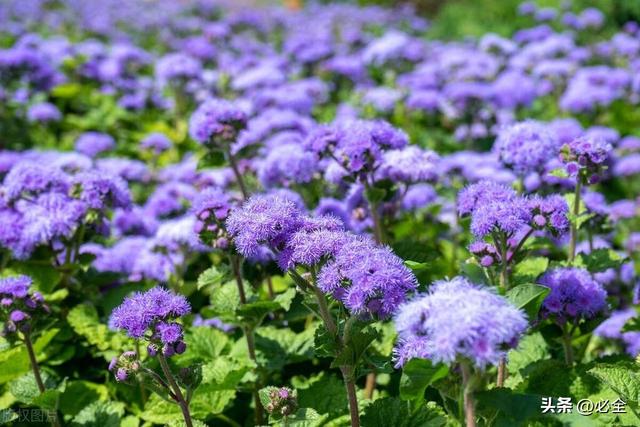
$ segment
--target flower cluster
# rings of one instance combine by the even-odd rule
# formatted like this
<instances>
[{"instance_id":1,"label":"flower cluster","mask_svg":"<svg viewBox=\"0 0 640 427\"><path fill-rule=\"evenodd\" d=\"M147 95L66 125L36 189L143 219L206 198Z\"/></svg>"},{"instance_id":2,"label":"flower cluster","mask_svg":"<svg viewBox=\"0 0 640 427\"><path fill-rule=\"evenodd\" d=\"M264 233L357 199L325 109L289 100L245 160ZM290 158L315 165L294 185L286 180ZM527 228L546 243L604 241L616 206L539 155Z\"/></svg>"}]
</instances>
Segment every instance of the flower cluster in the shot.
<instances>
[{"instance_id":1,"label":"flower cluster","mask_svg":"<svg viewBox=\"0 0 640 427\"><path fill-rule=\"evenodd\" d=\"M164 356L169 357L176 353L181 354L186 350L186 345L183 340L183 333L182 326L174 320L191 312L191 307L184 296L175 294L161 287L156 287L142 293L136 293L125 299L123 303L114 309L109 320L109 326L113 329L124 330L128 336L137 339L144 339L149 342L147 350L150 356L154 356L160 350Z\"/></svg>"},{"instance_id":2,"label":"flower cluster","mask_svg":"<svg viewBox=\"0 0 640 427\"><path fill-rule=\"evenodd\" d=\"M268 401L264 407L267 413L282 416L287 416L293 414L298 407L297 398L295 391L286 387L275 388L277 387L272 387L268 389Z\"/></svg>"},{"instance_id":3,"label":"flower cluster","mask_svg":"<svg viewBox=\"0 0 640 427\"><path fill-rule=\"evenodd\" d=\"M244 129L247 123L247 117L245 112L237 105L230 101L219 99L212 99L201 104L192 115L189 122L189 132L191 137L196 141L204 145L225 146L234 141L240 130Z\"/></svg>"},{"instance_id":4,"label":"flower cluster","mask_svg":"<svg viewBox=\"0 0 640 427\"><path fill-rule=\"evenodd\" d=\"M32 284L32 279L24 275L12 276L0 279L0 314L4 323L3 329L1 335L11 339L16 332L30 332L32 327L33 320L40 315L49 313L50 309L39 292L30 292L30 288Z\"/></svg>"},{"instance_id":5,"label":"flower cluster","mask_svg":"<svg viewBox=\"0 0 640 427\"><path fill-rule=\"evenodd\" d=\"M507 300L488 289L482 288L461 277L457 277L449 281L442 281L434 283L427 294L420 296L401 306L394 320L399 337L394 351L396 366L401 367L413 358L425 358L437 363L451 364L462 359L466 359L482 370L488 365L497 365L509 349L515 347L528 325L524 313L512 306Z\"/></svg>"},{"instance_id":6,"label":"flower cluster","mask_svg":"<svg viewBox=\"0 0 640 427\"><path fill-rule=\"evenodd\" d=\"M603 311L607 307L606 300L607 294L601 284L597 282L589 272L580 268L557 268L547 272L539 279L539 283L550 288L550 292L544 300L541 311L542 317L553 317L558 323L562 324L566 321L578 320L582 318L590 318Z\"/></svg>"},{"instance_id":7,"label":"flower cluster","mask_svg":"<svg viewBox=\"0 0 640 427\"><path fill-rule=\"evenodd\" d=\"M579 176L579 179L583 179L592 185L601 179L604 166L612 151L612 147L610 143L602 139L591 138L586 136L575 139L569 143L562 146L561 151L561 158L565 165L565 168L568 174L573 177Z\"/></svg>"},{"instance_id":8,"label":"flower cluster","mask_svg":"<svg viewBox=\"0 0 640 427\"><path fill-rule=\"evenodd\" d=\"M125 351L119 356L112 359L108 366L108 370L114 374L115 378L118 382L123 382L132 377L140 370L141 366L137 353L133 351Z\"/></svg>"},{"instance_id":9,"label":"flower cluster","mask_svg":"<svg viewBox=\"0 0 640 427\"><path fill-rule=\"evenodd\" d=\"M268 195L255 195L240 208L232 211L227 221L227 227L239 252L246 257L252 256L265 246L277 254L279 267L286 271L298 265L307 266L320 265L317 284L320 289L343 303L353 314L386 318L392 315L396 309L417 286L416 278L390 248L377 245L370 238L356 236L342 230L339 220L333 217L309 217L291 201Z\"/></svg>"},{"instance_id":10,"label":"flower cluster","mask_svg":"<svg viewBox=\"0 0 640 427\"><path fill-rule=\"evenodd\" d=\"M554 137L545 127L542 123L530 121L526 121L506 127L500 131L493 147L494 152L496 152L503 163L512 168L519 174L524 175L542 170L546 163L557 154L558 145Z\"/></svg>"},{"instance_id":11,"label":"flower cluster","mask_svg":"<svg viewBox=\"0 0 640 427\"><path fill-rule=\"evenodd\" d=\"M194 231L198 234L200 241L215 248L224 249L229 246L229 238L225 226L225 222L232 206L232 201L228 195L218 189L211 188L204 191L195 199L191 208L196 217L196 221L194 225Z\"/></svg>"}]
</instances>

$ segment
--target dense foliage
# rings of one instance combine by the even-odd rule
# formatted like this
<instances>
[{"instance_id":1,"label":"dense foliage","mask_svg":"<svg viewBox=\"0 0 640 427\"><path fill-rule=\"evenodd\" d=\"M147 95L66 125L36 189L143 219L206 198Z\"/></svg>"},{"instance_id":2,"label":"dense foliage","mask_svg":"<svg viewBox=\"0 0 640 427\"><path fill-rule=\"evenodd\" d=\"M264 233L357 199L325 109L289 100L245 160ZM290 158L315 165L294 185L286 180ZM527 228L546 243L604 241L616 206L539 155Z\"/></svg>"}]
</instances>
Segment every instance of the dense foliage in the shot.
<instances>
[{"instance_id":1,"label":"dense foliage","mask_svg":"<svg viewBox=\"0 0 640 427\"><path fill-rule=\"evenodd\" d=\"M13 425L94 426L210 425L355 426L571 426L640 424L640 341L638 259L640 236L640 23L618 25L600 9L519 5L513 33L448 42L428 37L431 24L407 7L392 9L325 4L296 9L239 6L205 1L53 0L6 0L0 4L0 420ZM566 402L608 402L588 415Z\"/></svg>"}]
</instances>

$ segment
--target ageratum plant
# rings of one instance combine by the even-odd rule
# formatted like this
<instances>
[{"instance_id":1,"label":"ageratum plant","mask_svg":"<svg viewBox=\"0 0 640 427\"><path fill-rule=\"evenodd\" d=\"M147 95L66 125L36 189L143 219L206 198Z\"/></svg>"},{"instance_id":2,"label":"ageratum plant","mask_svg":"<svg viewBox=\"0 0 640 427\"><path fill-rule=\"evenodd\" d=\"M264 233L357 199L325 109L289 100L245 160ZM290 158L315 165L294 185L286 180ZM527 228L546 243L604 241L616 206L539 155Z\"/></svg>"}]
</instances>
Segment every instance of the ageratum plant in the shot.
<instances>
[{"instance_id":1,"label":"ageratum plant","mask_svg":"<svg viewBox=\"0 0 640 427\"><path fill-rule=\"evenodd\" d=\"M100 2L3 0L0 5L0 416L8 424L160 426L478 426L639 425L639 340L640 168L639 105L640 19L632 2L602 2L584 9L581 3L460 1L442 3L436 10L390 7L392 2L250 2L242 9L229 2L106 0Z\"/></svg>"}]
</instances>

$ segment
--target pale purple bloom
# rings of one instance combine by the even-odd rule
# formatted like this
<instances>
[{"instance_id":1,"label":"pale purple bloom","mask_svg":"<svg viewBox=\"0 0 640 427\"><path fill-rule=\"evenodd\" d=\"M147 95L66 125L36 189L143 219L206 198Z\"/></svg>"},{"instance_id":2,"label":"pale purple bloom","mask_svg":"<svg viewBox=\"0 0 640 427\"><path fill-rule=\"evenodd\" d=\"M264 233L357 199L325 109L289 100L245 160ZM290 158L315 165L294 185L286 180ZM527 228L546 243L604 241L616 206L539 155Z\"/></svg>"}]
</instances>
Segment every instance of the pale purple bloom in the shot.
<instances>
[{"instance_id":1,"label":"pale purple bloom","mask_svg":"<svg viewBox=\"0 0 640 427\"><path fill-rule=\"evenodd\" d=\"M541 170L548 160L556 156L559 148L559 145L553 137L540 122L526 121L501 129L493 149L504 164L512 168L519 174L525 174Z\"/></svg>"},{"instance_id":2,"label":"pale purple bloom","mask_svg":"<svg viewBox=\"0 0 640 427\"><path fill-rule=\"evenodd\" d=\"M110 135L97 132L85 132L79 136L75 143L75 150L89 157L95 157L102 152L113 150L115 147L115 140Z\"/></svg>"},{"instance_id":3,"label":"pale purple bloom","mask_svg":"<svg viewBox=\"0 0 640 427\"><path fill-rule=\"evenodd\" d=\"M607 295L601 284L597 282L589 272L583 269L566 267L554 269L549 271L539 279L539 283L552 289L545 299L542 306L541 313L543 317L554 317L558 322L562 323L568 320L583 318L591 318L605 309Z\"/></svg>"},{"instance_id":4,"label":"pale purple bloom","mask_svg":"<svg viewBox=\"0 0 640 427\"><path fill-rule=\"evenodd\" d=\"M497 365L505 356L508 349L515 347L528 325L524 313L513 306L504 298L490 290L473 284L460 276L448 281L442 281L434 283L427 294L420 296L401 306L394 320L399 336L394 352L395 365L399 368L413 358L429 359L435 363L444 363L450 365L462 359L470 360L476 367L483 369L488 365Z\"/></svg>"}]
</instances>

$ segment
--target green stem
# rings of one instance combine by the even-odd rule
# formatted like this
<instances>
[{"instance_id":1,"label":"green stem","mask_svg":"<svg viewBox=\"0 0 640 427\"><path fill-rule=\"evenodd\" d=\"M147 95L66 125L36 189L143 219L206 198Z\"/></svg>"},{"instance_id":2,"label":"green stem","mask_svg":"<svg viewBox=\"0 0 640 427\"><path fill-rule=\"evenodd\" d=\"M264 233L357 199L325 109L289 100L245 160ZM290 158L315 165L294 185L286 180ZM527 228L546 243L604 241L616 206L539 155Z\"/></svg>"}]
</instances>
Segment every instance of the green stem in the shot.
<instances>
[{"instance_id":1,"label":"green stem","mask_svg":"<svg viewBox=\"0 0 640 427\"><path fill-rule=\"evenodd\" d=\"M341 366L340 368L342 373L347 393L348 398L351 422L351 427L359 427L360 425L359 413L357 397L354 378L353 367L351 366Z\"/></svg>"},{"instance_id":2,"label":"green stem","mask_svg":"<svg viewBox=\"0 0 640 427\"><path fill-rule=\"evenodd\" d=\"M462 383L463 391L463 401L465 417L465 423L466 427L476 427L475 414L475 404L472 387L472 375L470 366L466 362L462 362L460 365L462 373L463 385Z\"/></svg>"},{"instance_id":3,"label":"green stem","mask_svg":"<svg viewBox=\"0 0 640 427\"><path fill-rule=\"evenodd\" d=\"M24 333L24 342L27 349L29 359L30 363L34 376L40 394L44 393L46 389L42 379L40 370L32 343L31 338L29 333ZM60 427L57 411L51 421L51 425L54 427Z\"/></svg>"},{"instance_id":4,"label":"green stem","mask_svg":"<svg viewBox=\"0 0 640 427\"><path fill-rule=\"evenodd\" d=\"M243 197L246 200L249 196L244 180L240 171L236 160L234 155L230 151L226 151L225 153L228 162L232 170Z\"/></svg>"},{"instance_id":5,"label":"green stem","mask_svg":"<svg viewBox=\"0 0 640 427\"><path fill-rule=\"evenodd\" d=\"M579 214L580 206L581 189L582 185L582 181L580 175L576 179L576 183L574 200L572 212L573 216L571 223L570 235L569 256L569 261L573 262L575 258L575 254L577 242L578 227L577 226L577 218Z\"/></svg>"},{"instance_id":6,"label":"green stem","mask_svg":"<svg viewBox=\"0 0 640 427\"><path fill-rule=\"evenodd\" d=\"M562 326L562 341L564 350L565 362L569 367L573 366L574 361L574 357L572 343L572 339L571 332L567 331L566 326Z\"/></svg>"},{"instance_id":7,"label":"green stem","mask_svg":"<svg viewBox=\"0 0 640 427\"><path fill-rule=\"evenodd\" d=\"M181 409L185 423L187 427L193 427L191 416L189 410L189 403L185 400L181 390L174 377L168 365L167 361L161 351L157 355L157 356L163 372L167 380L175 395L177 402Z\"/></svg>"}]
</instances>

